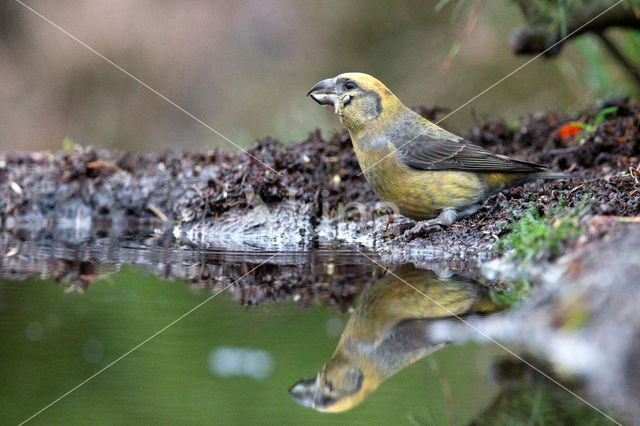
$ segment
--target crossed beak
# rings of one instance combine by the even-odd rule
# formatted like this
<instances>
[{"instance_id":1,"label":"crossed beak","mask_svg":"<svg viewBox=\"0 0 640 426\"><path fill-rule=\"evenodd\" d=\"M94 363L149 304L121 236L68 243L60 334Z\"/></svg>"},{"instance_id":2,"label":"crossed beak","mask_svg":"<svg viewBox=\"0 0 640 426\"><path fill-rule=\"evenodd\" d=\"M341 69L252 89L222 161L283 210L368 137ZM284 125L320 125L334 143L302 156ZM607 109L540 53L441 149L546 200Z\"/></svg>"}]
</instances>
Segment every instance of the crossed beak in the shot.
<instances>
[{"instance_id":1,"label":"crossed beak","mask_svg":"<svg viewBox=\"0 0 640 426\"><path fill-rule=\"evenodd\" d=\"M338 95L336 91L335 78L329 78L321 81L317 83L311 88L307 94L307 96L311 96L318 104L323 105L334 105L337 99Z\"/></svg>"}]
</instances>

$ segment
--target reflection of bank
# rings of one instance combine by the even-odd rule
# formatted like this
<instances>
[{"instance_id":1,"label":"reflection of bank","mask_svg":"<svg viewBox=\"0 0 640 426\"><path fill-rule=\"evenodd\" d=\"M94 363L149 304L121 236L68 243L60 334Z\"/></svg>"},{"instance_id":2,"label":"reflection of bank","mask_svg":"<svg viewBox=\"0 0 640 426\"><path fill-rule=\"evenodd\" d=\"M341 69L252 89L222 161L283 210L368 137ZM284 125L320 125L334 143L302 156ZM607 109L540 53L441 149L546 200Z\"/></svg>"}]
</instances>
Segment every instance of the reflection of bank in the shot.
<instances>
[{"instance_id":1,"label":"reflection of bank","mask_svg":"<svg viewBox=\"0 0 640 426\"><path fill-rule=\"evenodd\" d=\"M496 359L492 367L491 379L502 388L492 403L468 425L473 426L511 425L526 424L569 425L612 425L611 421L570 393L565 388L583 395L584 391L577 382L567 382L567 377L563 377L563 388L531 368L519 359L510 357ZM554 375L552 367L544 361L524 354L523 359L556 380L562 379Z\"/></svg>"},{"instance_id":2,"label":"reflection of bank","mask_svg":"<svg viewBox=\"0 0 640 426\"><path fill-rule=\"evenodd\" d=\"M347 323L334 354L314 378L299 381L288 391L298 403L320 411L335 412L348 410L361 402L385 380L403 368L438 349L448 342L441 340L435 340L431 337L430 328L434 322L454 320L453 315L488 312L497 309L489 298L487 288L469 280L458 277L441 279L432 271L416 269L412 264L405 264L377 282L363 294L360 304Z\"/></svg>"}]
</instances>

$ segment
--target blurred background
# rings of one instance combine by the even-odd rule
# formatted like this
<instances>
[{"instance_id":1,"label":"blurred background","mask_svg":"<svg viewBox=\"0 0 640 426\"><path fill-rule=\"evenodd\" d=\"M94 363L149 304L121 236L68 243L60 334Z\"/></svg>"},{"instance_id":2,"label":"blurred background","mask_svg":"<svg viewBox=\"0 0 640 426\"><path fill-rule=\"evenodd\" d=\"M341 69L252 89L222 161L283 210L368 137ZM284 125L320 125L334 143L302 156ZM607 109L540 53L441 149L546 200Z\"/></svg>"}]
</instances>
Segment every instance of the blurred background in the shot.
<instances>
[{"instance_id":1,"label":"blurred background","mask_svg":"<svg viewBox=\"0 0 640 426\"><path fill-rule=\"evenodd\" d=\"M477 0L423 1L325 0L321 1L271 0L220 1L216 0L163 1L149 0L38 0L28 5L243 147L260 138L273 135L284 142L301 139L316 126L328 130L340 128L337 119L304 96L309 87L317 81L347 71L367 72L381 79L407 104L456 108L531 58L514 55L509 39L511 30L525 23L518 0L487 2ZM235 151L227 142L72 39L17 2L11 0L0 2L0 151L59 149L66 136L83 145L142 151L223 147ZM450 127L463 132L476 122L499 118L513 120L528 112L551 109L570 112L588 106L598 99L632 93L628 75L618 67L597 37L586 34L564 48L560 56L538 59L447 120ZM632 50L638 48L637 36L625 47ZM594 1L606 5L613 2Z\"/></svg>"}]
</instances>

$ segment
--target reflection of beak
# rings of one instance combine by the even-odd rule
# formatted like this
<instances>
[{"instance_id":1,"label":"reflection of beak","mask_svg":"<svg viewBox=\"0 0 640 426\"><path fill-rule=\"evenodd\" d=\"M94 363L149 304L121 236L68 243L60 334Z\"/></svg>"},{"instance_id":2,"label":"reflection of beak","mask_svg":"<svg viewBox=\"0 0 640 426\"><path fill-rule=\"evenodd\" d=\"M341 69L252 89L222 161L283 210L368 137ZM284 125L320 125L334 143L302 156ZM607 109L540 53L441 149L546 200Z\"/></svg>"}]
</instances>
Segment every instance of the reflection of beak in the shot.
<instances>
[{"instance_id":1,"label":"reflection of beak","mask_svg":"<svg viewBox=\"0 0 640 426\"><path fill-rule=\"evenodd\" d=\"M315 408L315 396L317 391L316 380L315 378L311 379L305 379L301 380L289 389L289 393L292 398L299 404L306 407Z\"/></svg>"},{"instance_id":2,"label":"reflection of beak","mask_svg":"<svg viewBox=\"0 0 640 426\"><path fill-rule=\"evenodd\" d=\"M307 94L307 96L311 96L315 101L321 105L334 105L337 99L337 95L336 91L335 82L333 78L323 80L314 85Z\"/></svg>"}]
</instances>

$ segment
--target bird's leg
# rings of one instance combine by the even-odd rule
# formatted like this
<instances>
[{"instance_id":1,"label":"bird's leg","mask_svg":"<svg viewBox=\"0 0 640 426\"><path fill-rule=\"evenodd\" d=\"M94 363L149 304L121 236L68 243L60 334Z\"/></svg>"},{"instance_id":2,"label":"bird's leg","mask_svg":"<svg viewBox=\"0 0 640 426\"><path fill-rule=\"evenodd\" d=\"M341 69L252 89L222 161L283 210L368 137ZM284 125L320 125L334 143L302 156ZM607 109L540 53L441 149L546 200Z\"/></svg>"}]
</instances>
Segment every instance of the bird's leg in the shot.
<instances>
[{"instance_id":1,"label":"bird's leg","mask_svg":"<svg viewBox=\"0 0 640 426\"><path fill-rule=\"evenodd\" d=\"M478 204L474 204L467 207L463 210L457 212L457 217L455 220L470 216L471 215L475 213L482 207L482 203L476 203Z\"/></svg>"},{"instance_id":2,"label":"bird's leg","mask_svg":"<svg viewBox=\"0 0 640 426\"><path fill-rule=\"evenodd\" d=\"M458 217L458 212L453 209L443 209L439 215L434 219L426 220L417 222L414 227L408 230L402 235L402 239L406 241L422 236L431 231L439 230L452 224Z\"/></svg>"}]
</instances>

